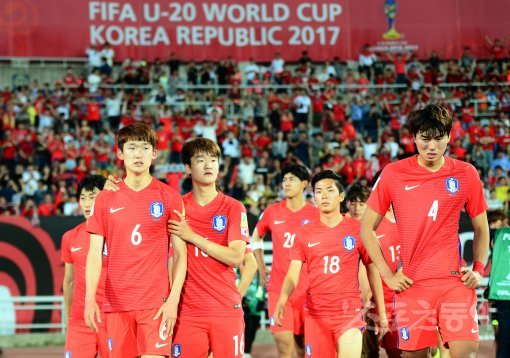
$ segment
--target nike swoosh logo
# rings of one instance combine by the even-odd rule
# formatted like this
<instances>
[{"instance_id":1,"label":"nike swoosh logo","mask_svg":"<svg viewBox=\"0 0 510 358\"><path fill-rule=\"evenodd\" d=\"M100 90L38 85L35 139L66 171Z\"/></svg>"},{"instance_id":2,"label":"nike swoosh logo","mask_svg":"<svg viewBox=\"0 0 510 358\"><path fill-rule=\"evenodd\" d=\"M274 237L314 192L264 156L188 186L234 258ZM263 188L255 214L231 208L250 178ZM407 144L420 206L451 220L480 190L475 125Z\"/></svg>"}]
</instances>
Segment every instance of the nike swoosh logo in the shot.
<instances>
[{"instance_id":1,"label":"nike swoosh logo","mask_svg":"<svg viewBox=\"0 0 510 358\"><path fill-rule=\"evenodd\" d=\"M76 247L72 247L71 250L71 252L75 252L80 250L83 248L79 247L75 248Z\"/></svg>"},{"instance_id":2,"label":"nike swoosh logo","mask_svg":"<svg viewBox=\"0 0 510 358\"><path fill-rule=\"evenodd\" d=\"M406 185L405 188L406 191L411 190L420 186L421 185L417 185L411 186Z\"/></svg>"},{"instance_id":3,"label":"nike swoosh logo","mask_svg":"<svg viewBox=\"0 0 510 358\"><path fill-rule=\"evenodd\" d=\"M479 332L479 330L478 329L474 330L476 329L471 329L471 333L474 334Z\"/></svg>"},{"instance_id":4,"label":"nike swoosh logo","mask_svg":"<svg viewBox=\"0 0 510 358\"><path fill-rule=\"evenodd\" d=\"M385 234L381 235L377 235L376 238L379 239L385 236Z\"/></svg>"},{"instance_id":5,"label":"nike swoosh logo","mask_svg":"<svg viewBox=\"0 0 510 358\"><path fill-rule=\"evenodd\" d=\"M274 223L276 225L282 224L286 221L281 221L275 220Z\"/></svg>"},{"instance_id":6,"label":"nike swoosh logo","mask_svg":"<svg viewBox=\"0 0 510 358\"><path fill-rule=\"evenodd\" d=\"M314 243L310 243L309 241L308 246L310 248L320 244L320 242Z\"/></svg>"},{"instance_id":7,"label":"nike swoosh logo","mask_svg":"<svg viewBox=\"0 0 510 358\"><path fill-rule=\"evenodd\" d=\"M158 350L160 348L168 345L168 343L159 344L159 342L155 344L155 346Z\"/></svg>"},{"instance_id":8,"label":"nike swoosh logo","mask_svg":"<svg viewBox=\"0 0 510 358\"><path fill-rule=\"evenodd\" d=\"M111 208L110 209L110 213L112 214L124 209L126 208L124 207L120 207L122 208L115 208L117 209Z\"/></svg>"}]
</instances>

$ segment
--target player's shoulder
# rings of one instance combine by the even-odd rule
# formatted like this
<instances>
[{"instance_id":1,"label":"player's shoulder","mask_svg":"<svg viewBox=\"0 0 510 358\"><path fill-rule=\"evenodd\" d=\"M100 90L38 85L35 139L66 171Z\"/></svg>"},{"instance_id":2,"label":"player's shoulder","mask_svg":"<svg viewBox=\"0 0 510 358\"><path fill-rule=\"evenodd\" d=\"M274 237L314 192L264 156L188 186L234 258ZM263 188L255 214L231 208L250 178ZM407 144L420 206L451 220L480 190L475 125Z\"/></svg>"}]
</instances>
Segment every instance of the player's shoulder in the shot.
<instances>
[{"instance_id":1,"label":"player's shoulder","mask_svg":"<svg viewBox=\"0 0 510 358\"><path fill-rule=\"evenodd\" d=\"M245 210L245 206L238 200L232 197L221 192L217 192L220 197L219 199L222 200L222 206L227 208L231 210Z\"/></svg>"},{"instance_id":2,"label":"player's shoulder","mask_svg":"<svg viewBox=\"0 0 510 358\"><path fill-rule=\"evenodd\" d=\"M282 208L282 201L274 203L273 203L269 205L264 209L263 214L266 215L270 215L276 212Z\"/></svg>"},{"instance_id":3,"label":"player's shoulder","mask_svg":"<svg viewBox=\"0 0 510 358\"><path fill-rule=\"evenodd\" d=\"M352 230L356 231L360 232L359 231L361 227L361 221L359 221L347 215L345 215L342 223L344 228L350 231Z\"/></svg>"},{"instance_id":4,"label":"player's shoulder","mask_svg":"<svg viewBox=\"0 0 510 358\"><path fill-rule=\"evenodd\" d=\"M99 201L100 202L104 202L109 200L115 196L116 194L120 192L121 191L103 190L97 194L95 199L95 203Z\"/></svg>"},{"instance_id":5,"label":"player's shoulder","mask_svg":"<svg viewBox=\"0 0 510 358\"><path fill-rule=\"evenodd\" d=\"M472 172L476 172L476 168L472 164L458 159L452 158L445 156L446 164L447 162L447 167L451 170L460 171L464 171L467 173Z\"/></svg>"},{"instance_id":6,"label":"player's shoulder","mask_svg":"<svg viewBox=\"0 0 510 358\"><path fill-rule=\"evenodd\" d=\"M86 222L84 222L77 225L71 229L65 232L63 236L63 240L70 240L79 235L80 233L85 232L86 232Z\"/></svg>"},{"instance_id":7,"label":"player's shoulder","mask_svg":"<svg viewBox=\"0 0 510 358\"><path fill-rule=\"evenodd\" d=\"M397 161L393 162L390 163L385 166L381 175L383 175L383 173L394 172L404 172L416 166L417 164L417 155L414 155L409 157L401 159Z\"/></svg>"}]
</instances>

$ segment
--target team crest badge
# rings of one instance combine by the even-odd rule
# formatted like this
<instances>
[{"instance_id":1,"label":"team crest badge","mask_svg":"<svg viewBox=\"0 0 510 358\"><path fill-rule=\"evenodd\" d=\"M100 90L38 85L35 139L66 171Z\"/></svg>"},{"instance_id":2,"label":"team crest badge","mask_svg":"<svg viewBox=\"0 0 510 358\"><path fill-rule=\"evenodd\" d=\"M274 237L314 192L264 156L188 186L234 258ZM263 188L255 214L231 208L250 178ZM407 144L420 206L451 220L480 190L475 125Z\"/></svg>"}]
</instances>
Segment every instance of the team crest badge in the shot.
<instances>
[{"instance_id":1,"label":"team crest badge","mask_svg":"<svg viewBox=\"0 0 510 358\"><path fill-rule=\"evenodd\" d=\"M308 219L304 219L301 224L301 225L305 225L309 223L311 221Z\"/></svg>"},{"instance_id":2,"label":"team crest badge","mask_svg":"<svg viewBox=\"0 0 510 358\"><path fill-rule=\"evenodd\" d=\"M160 202L152 202L150 206L150 215L156 219L160 218L164 213L164 207L162 203Z\"/></svg>"},{"instance_id":3,"label":"team crest badge","mask_svg":"<svg viewBox=\"0 0 510 358\"><path fill-rule=\"evenodd\" d=\"M275 324L275 322L274 317L271 317L270 320L270 326L274 326Z\"/></svg>"},{"instance_id":4,"label":"team crest badge","mask_svg":"<svg viewBox=\"0 0 510 358\"><path fill-rule=\"evenodd\" d=\"M445 184L446 182L446 190L452 194L456 194L458 192L459 188L459 180L453 177L449 177L451 178L447 178Z\"/></svg>"},{"instance_id":5,"label":"team crest badge","mask_svg":"<svg viewBox=\"0 0 510 358\"><path fill-rule=\"evenodd\" d=\"M217 215L213 217L213 219L212 224L214 229L218 232L220 233L225 230L225 229L227 225L227 218L223 215Z\"/></svg>"},{"instance_id":6,"label":"team crest badge","mask_svg":"<svg viewBox=\"0 0 510 358\"><path fill-rule=\"evenodd\" d=\"M312 355L312 349L311 345L306 345L305 349L307 357L311 357Z\"/></svg>"},{"instance_id":7,"label":"team crest badge","mask_svg":"<svg viewBox=\"0 0 510 358\"><path fill-rule=\"evenodd\" d=\"M182 353L182 348L180 344L174 344L172 350L172 357L180 357Z\"/></svg>"},{"instance_id":8,"label":"team crest badge","mask_svg":"<svg viewBox=\"0 0 510 358\"><path fill-rule=\"evenodd\" d=\"M348 251L352 251L355 247L356 240L355 239L353 236L347 236L343 238L343 244L344 248Z\"/></svg>"},{"instance_id":9,"label":"team crest badge","mask_svg":"<svg viewBox=\"0 0 510 358\"><path fill-rule=\"evenodd\" d=\"M404 341L408 341L410 337L409 336L409 330L405 327L404 327L400 330L400 334L402 338Z\"/></svg>"}]
</instances>

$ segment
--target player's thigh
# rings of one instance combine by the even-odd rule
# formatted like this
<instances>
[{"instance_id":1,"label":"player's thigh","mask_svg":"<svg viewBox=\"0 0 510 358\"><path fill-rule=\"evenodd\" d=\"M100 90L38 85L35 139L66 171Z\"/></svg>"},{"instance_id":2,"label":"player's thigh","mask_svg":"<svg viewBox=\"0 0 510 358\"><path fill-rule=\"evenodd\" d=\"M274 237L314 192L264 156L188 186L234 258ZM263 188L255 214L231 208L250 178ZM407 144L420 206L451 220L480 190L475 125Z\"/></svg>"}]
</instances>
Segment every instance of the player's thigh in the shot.
<instances>
[{"instance_id":1,"label":"player's thigh","mask_svg":"<svg viewBox=\"0 0 510 358\"><path fill-rule=\"evenodd\" d=\"M271 333L275 334L276 332L280 332L289 331L294 332L294 319L295 321L294 314L294 308L290 300L286 302L285 308L284 317L281 321L282 325L280 326L276 325L273 316L279 296L271 292L268 297L268 312L270 316L270 327Z\"/></svg>"},{"instance_id":2,"label":"player's thigh","mask_svg":"<svg viewBox=\"0 0 510 358\"><path fill-rule=\"evenodd\" d=\"M415 351L438 345L437 333L437 315L438 317L437 307L440 297L437 290L427 287L412 287L396 295L396 305L395 310L397 326L399 338L399 348L406 351Z\"/></svg>"},{"instance_id":3,"label":"player's thigh","mask_svg":"<svg viewBox=\"0 0 510 358\"><path fill-rule=\"evenodd\" d=\"M336 357L336 343L334 337L331 321L325 318L312 317L308 316L305 319L305 357L317 357L332 358Z\"/></svg>"},{"instance_id":4,"label":"player's thigh","mask_svg":"<svg viewBox=\"0 0 510 358\"><path fill-rule=\"evenodd\" d=\"M173 335L171 355L173 357L200 358L207 357L210 350L209 343L208 323L207 319L195 317L179 317L177 320Z\"/></svg>"},{"instance_id":5,"label":"player's thigh","mask_svg":"<svg viewBox=\"0 0 510 358\"><path fill-rule=\"evenodd\" d=\"M137 342L138 350L141 355L148 355L163 356L168 355L170 348L170 336L165 337L166 331L166 327L160 331L161 317L155 321L153 318L157 313L158 309L149 309L147 310L136 311L137 333Z\"/></svg>"},{"instance_id":6,"label":"player's thigh","mask_svg":"<svg viewBox=\"0 0 510 358\"><path fill-rule=\"evenodd\" d=\"M106 321L106 325L108 337L108 341L110 352L110 358L129 358L139 356L138 352L136 330L136 321L134 312L114 312L114 313L105 313Z\"/></svg>"},{"instance_id":7,"label":"player's thigh","mask_svg":"<svg viewBox=\"0 0 510 358\"><path fill-rule=\"evenodd\" d=\"M360 357L362 350L362 339L363 341L362 332L366 329L366 324L363 319L363 315L361 311L352 314L335 317L333 325L334 342L336 343L337 357ZM351 348L346 348L348 346Z\"/></svg>"},{"instance_id":8,"label":"player's thigh","mask_svg":"<svg viewBox=\"0 0 510 358\"><path fill-rule=\"evenodd\" d=\"M237 358L243 357L244 353L244 344L245 340L244 335L244 319L242 315L237 317L214 317L210 318L209 333L211 344L211 350L214 357Z\"/></svg>"},{"instance_id":9,"label":"player's thigh","mask_svg":"<svg viewBox=\"0 0 510 358\"><path fill-rule=\"evenodd\" d=\"M91 358L96 357L97 351L96 339L97 335L93 330L88 327L80 326L74 326L70 325L67 330L66 340L65 345L65 357L75 358Z\"/></svg>"},{"instance_id":10,"label":"player's thigh","mask_svg":"<svg viewBox=\"0 0 510 358\"><path fill-rule=\"evenodd\" d=\"M293 354L295 343L295 337L293 331L279 331L272 333L275 340L280 357L289 357Z\"/></svg>"},{"instance_id":11,"label":"player's thigh","mask_svg":"<svg viewBox=\"0 0 510 358\"><path fill-rule=\"evenodd\" d=\"M421 349L413 351L402 351L402 358L428 358L429 356L429 348L425 348Z\"/></svg>"},{"instance_id":12,"label":"player's thigh","mask_svg":"<svg viewBox=\"0 0 510 358\"><path fill-rule=\"evenodd\" d=\"M457 284L449 285L443 289L444 294L439 305L439 318L438 325L442 340L447 347L453 341L471 341L478 342L479 338L479 330L476 309L477 301L476 292L466 287L460 282Z\"/></svg>"},{"instance_id":13,"label":"player's thigh","mask_svg":"<svg viewBox=\"0 0 510 358\"><path fill-rule=\"evenodd\" d=\"M475 357L478 350L478 342L470 340L459 340L455 341L449 341L449 349L450 357L454 358Z\"/></svg>"}]
</instances>

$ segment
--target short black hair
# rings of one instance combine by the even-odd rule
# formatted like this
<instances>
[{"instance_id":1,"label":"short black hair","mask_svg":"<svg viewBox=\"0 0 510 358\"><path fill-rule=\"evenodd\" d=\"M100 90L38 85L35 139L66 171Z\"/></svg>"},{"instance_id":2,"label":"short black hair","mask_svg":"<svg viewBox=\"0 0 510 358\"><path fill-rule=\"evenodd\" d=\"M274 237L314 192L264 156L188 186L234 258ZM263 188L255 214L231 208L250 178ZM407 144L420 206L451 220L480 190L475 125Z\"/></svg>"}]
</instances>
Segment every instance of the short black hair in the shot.
<instances>
[{"instance_id":1,"label":"short black hair","mask_svg":"<svg viewBox=\"0 0 510 358\"><path fill-rule=\"evenodd\" d=\"M308 169L303 165L297 164L288 164L282 168L281 178L283 178L286 174L290 173L298 178L302 181L306 181L310 182L310 173Z\"/></svg>"},{"instance_id":2,"label":"short black hair","mask_svg":"<svg viewBox=\"0 0 510 358\"><path fill-rule=\"evenodd\" d=\"M433 104L431 104L419 109L413 110L409 115L409 121L411 134L415 137L420 132L424 135L431 138L443 137L450 134L453 122L452 117L445 107Z\"/></svg>"},{"instance_id":3,"label":"short black hair","mask_svg":"<svg viewBox=\"0 0 510 358\"><path fill-rule=\"evenodd\" d=\"M335 184L337 187L340 193L344 193L344 187L342 182L342 178L337 174L331 170L324 170L314 175L311 182L312 187L315 192L315 186L318 181L326 179L330 179L334 180Z\"/></svg>"},{"instance_id":4,"label":"short black hair","mask_svg":"<svg viewBox=\"0 0 510 358\"><path fill-rule=\"evenodd\" d=\"M369 197L371 192L369 188L365 186L359 184L355 184L351 186L346 195L346 201L354 202L357 201L361 202L365 202L367 201Z\"/></svg>"},{"instance_id":5,"label":"short black hair","mask_svg":"<svg viewBox=\"0 0 510 358\"><path fill-rule=\"evenodd\" d=\"M91 192L95 190L93 189L97 189L102 190L104 187L106 180L105 176L99 175L92 175L86 177L79 182L77 192L76 194L78 199L78 201L83 190L89 191Z\"/></svg>"}]
</instances>

